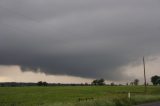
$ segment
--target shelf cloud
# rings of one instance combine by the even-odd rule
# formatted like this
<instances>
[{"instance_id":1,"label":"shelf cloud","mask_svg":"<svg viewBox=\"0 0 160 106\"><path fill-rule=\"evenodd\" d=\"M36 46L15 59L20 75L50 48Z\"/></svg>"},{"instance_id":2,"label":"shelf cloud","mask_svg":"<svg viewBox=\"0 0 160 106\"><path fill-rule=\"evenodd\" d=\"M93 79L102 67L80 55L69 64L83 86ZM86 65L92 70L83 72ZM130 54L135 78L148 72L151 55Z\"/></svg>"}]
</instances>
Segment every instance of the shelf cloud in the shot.
<instances>
[{"instance_id":1,"label":"shelf cloud","mask_svg":"<svg viewBox=\"0 0 160 106\"><path fill-rule=\"evenodd\" d=\"M159 56L160 52L160 11L159 1L141 0L142 1L136 0L86 0L33 0L4 0L0 2L0 65L19 65L23 71L31 70L35 72L43 72L47 74L60 75L68 75L89 78L103 78L111 80L118 80L127 78L123 72L123 67L136 62L144 56Z\"/></svg>"}]
</instances>

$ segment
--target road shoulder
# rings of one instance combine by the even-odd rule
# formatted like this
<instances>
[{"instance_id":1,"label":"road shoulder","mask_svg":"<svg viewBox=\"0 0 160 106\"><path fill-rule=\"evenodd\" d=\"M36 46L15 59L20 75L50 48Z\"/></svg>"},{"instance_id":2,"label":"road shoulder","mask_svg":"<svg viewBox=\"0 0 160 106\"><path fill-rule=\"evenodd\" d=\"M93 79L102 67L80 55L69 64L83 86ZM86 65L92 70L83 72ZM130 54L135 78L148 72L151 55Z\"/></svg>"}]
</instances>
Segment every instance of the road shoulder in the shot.
<instances>
[{"instance_id":1,"label":"road shoulder","mask_svg":"<svg viewBox=\"0 0 160 106\"><path fill-rule=\"evenodd\" d=\"M149 103L138 105L135 106L160 106L160 101L158 102Z\"/></svg>"}]
</instances>

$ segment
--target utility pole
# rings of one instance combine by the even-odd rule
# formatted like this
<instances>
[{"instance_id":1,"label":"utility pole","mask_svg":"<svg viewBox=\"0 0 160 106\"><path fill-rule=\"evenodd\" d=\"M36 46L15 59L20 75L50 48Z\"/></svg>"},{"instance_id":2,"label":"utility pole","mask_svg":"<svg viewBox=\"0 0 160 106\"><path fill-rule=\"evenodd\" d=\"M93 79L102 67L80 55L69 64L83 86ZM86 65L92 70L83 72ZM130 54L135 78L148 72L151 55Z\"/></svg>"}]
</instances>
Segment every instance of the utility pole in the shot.
<instances>
[{"instance_id":1,"label":"utility pole","mask_svg":"<svg viewBox=\"0 0 160 106\"><path fill-rule=\"evenodd\" d=\"M146 94L147 88L146 78L146 74L145 63L145 59L143 55L143 60L144 72L144 80L145 92Z\"/></svg>"}]
</instances>

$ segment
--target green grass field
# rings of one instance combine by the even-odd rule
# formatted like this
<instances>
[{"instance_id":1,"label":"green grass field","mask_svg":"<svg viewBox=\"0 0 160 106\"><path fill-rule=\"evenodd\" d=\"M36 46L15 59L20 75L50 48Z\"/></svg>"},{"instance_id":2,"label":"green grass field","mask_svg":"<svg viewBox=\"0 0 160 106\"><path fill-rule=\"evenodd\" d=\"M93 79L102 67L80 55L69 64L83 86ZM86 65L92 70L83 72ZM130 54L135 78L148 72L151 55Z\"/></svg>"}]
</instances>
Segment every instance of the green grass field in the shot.
<instances>
[{"instance_id":1,"label":"green grass field","mask_svg":"<svg viewBox=\"0 0 160 106\"><path fill-rule=\"evenodd\" d=\"M52 87L0 87L0 106L68 106L75 106L73 105L80 106L85 106L83 105L90 106L115 106L119 106L122 104L126 104L126 106L139 103L147 102L156 101L160 100L160 88L159 86L153 87L155 86L149 86L147 90L147 94L144 94L144 87L142 86L54 86ZM131 94L131 100L127 99L127 94L130 90ZM94 98L94 100L83 100L79 101L79 98L83 99L88 98ZM120 102L125 102L123 103Z\"/></svg>"}]
</instances>

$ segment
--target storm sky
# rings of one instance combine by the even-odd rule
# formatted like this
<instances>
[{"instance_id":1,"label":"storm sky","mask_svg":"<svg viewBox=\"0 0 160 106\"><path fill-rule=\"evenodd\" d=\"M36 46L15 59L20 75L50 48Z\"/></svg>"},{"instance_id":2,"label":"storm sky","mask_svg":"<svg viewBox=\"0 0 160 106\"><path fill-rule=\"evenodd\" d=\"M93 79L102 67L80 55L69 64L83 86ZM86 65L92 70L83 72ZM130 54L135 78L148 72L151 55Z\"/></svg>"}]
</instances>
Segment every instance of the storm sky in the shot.
<instances>
[{"instance_id":1,"label":"storm sky","mask_svg":"<svg viewBox=\"0 0 160 106\"><path fill-rule=\"evenodd\" d=\"M22 72L26 72L31 71L37 73L41 72L47 75L70 76L80 78L89 78L93 79L98 78L103 78L107 80L116 80L118 81L132 78L133 76L126 74L137 67L141 65L143 55L150 61L156 61L160 56L160 1L158 0L0 0L0 65L8 67L9 66L19 66ZM155 69L152 65L150 68ZM2 70L0 66L0 74ZM126 69L129 65L131 67ZM138 72L134 72L138 74L141 74Z\"/></svg>"}]
</instances>

